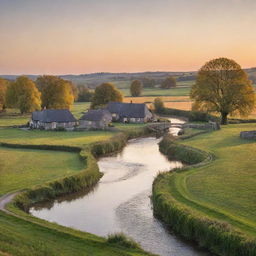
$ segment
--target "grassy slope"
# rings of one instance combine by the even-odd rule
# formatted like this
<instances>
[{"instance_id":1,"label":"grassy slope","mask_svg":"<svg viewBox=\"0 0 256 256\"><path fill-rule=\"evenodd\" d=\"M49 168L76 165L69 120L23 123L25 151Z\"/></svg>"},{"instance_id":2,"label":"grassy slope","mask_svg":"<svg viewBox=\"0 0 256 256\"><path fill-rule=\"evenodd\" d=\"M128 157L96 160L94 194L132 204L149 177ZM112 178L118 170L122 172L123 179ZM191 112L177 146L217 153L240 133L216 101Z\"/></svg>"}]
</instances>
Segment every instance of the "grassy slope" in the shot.
<instances>
[{"instance_id":1,"label":"grassy slope","mask_svg":"<svg viewBox=\"0 0 256 256\"><path fill-rule=\"evenodd\" d=\"M119 248L107 244L105 239L86 233L73 230L56 225L49 227L46 225L40 225L8 215L0 211L0 252L7 252L11 255L16 255L27 256L31 255L35 256L66 255L66 256L73 255L104 256L102 255L124 256L129 255L138 256L147 255L147 254L139 251Z\"/></svg>"},{"instance_id":2,"label":"grassy slope","mask_svg":"<svg viewBox=\"0 0 256 256\"><path fill-rule=\"evenodd\" d=\"M73 173L78 172L84 169L85 167L82 161L79 160L78 154L74 153L40 150L15 149L11 149L5 148L0 147L0 174L1 178L0 183L0 196L8 192L22 189L32 187L30 186L41 184L47 181L56 179L56 178L73 174Z\"/></svg>"},{"instance_id":3,"label":"grassy slope","mask_svg":"<svg viewBox=\"0 0 256 256\"><path fill-rule=\"evenodd\" d=\"M115 256L124 255L132 255L136 256L149 254L139 251L116 247L107 243L105 239L88 233L78 231L40 220L35 221L39 223L32 223L30 218L27 220L8 215L0 211L0 255L78 255L111 255ZM78 154L72 153L40 150L8 149L0 147L0 195L6 193L17 190L30 187L34 185L43 184L48 181L80 171L85 168L84 164L80 162ZM114 134L109 132L58 132L36 131L25 131L17 129L6 128L0 130L0 141L12 143L32 144L71 145L77 145L83 147L93 142L100 141L110 138ZM78 115L84 105L84 103L75 108ZM10 121L7 116L7 126Z\"/></svg>"},{"instance_id":4,"label":"grassy slope","mask_svg":"<svg viewBox=\"0 0 256 256\"><path fill-rule=\"evenodd\" d=\"M182 143L205 150L214 154L217 159L209 165L199 168L193 169L187 172L178 173L173 176L172 185L170 189L177 199L185 203L194 208L212 216L227 221L245 232L256 235L256 218L255 214L256 208L256 203L254 199L256 191L256 173L255 168L256 160L255 155L256 147L256 143L242 140L239 137L239 132L243 130L250 130L255 129L255 124L242 124L238 125L231 125L224 127L219 131L194 137Z\"/></svg>"},{"instance_id":5,"label":"grassy slope","mask_svg":"<svg viewBox=\"0 0 256 256\"><path fill-rule=\"evenodd\" d=\"M85 146L90 143L105 140L113 136L113 132L95 131L71 132L64 132L44 131L36 130L30 131L26 131L19 129L7 128L3 128L5 129L0 129L0 142L4 142L21 144L52 145L60 145L81 146Z\"/></svg>"}]
</instances>

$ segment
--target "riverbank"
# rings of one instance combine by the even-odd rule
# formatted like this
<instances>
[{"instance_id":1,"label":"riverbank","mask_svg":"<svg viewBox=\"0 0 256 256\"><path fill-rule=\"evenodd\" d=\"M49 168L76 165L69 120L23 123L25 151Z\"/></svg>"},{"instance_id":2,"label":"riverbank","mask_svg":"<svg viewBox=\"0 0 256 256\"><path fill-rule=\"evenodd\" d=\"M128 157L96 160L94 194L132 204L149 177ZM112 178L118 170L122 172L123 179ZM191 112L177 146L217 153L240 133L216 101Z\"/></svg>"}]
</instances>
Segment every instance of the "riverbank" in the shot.
<instances>
[{"instance_id":1,"label":"riverbank","mask_svg":"<svg viewBox=\"0 0 256 256\"><path fill-rule=\"evenodd\" d=\"M7 208L14 215L10 216L2 211L0 215L0 252L10 253L13 255L58 255L60 247L62 255L107 255L145 255L149 255L141 250L125 248L107 243L106 239L93 235L64 227L35 218L25 213L32 204L54 198L61 195L75 192L93 187L98 181L102 175L99 171L95 157L98 157L112 152L121 150L129 138L144 135L148 132L143 128L135 131L129 131L125 134L112 134L113 138L103 142L95 142L91 144L83 144L83 147L63 145L58 146L45 144L41 145L31 144L16 144L3 142L5 143L1 145L10 148L33 148L33 150L41 150L41 152L49 151L53 150L57 152L69 152L73 154L79 154L80 161L84 164L84 170L78 172L71 175L66 175L65 172L58 179L54 180L49 176L49 182L45 183L45 179L37 186L33 188L33 178L30 183L23 187L26 191L19 194ZM86 134L80 132L80 136ZM22 189L18 184L17 188Z\"/></svg>"},{"instance_id":2,"label":"riverbank","mask_svg":"<svg viewBox=\"0 0 256 256\"><path fill-rule=\"evenodd\" d=\"M162 173L155 180L153 186L153 202L155 215L165 222L170 228L187 239L195 241L200 245L219 255L236 256L249 256L256 255L256 227L255 212L256 206L253 200L256 191L255 186L256 179L255 172L254 154L256 147L255 143L245 142L239 138L239 131L246 129L252 129L253 124L240 124L238 125L231 125L222 128L222 130L199 135L189 139L175 142L167 138L160 144L161 151L171 158L173 157L194 166L172 172Z\"/></svg>"},{"instance_id":3,"label":"riverbank","mask_svg":"<svg viewBox=\"0 0 256 256\"><path fill-rule=\"evenodd\" d=\"M123 232L134 239L141 244L144 249L160 255L167 256L171 255L180 256L210 256L207 252L199 250L190 244L179 239L174 235L169 233L157 219L153 217L151 201L150 200L153 181L158 172L172 169L181 166L180 162L174 161L169 161L164 155L160 153L158 144L161 138L148 137L130 140L125 147L120 153L99 159L98 163L100 171L105 173L99 183L92 192L75 194L71 196L65 196L58 200L43 204L36 205L30 209L30 213L34 216L45 220L55 222L61 225L74 227L79 230L88 231L96 235L105 236L110 233ZM172 133L177 134L177 128L171 128Z\"/></svg>"}]
</instances>

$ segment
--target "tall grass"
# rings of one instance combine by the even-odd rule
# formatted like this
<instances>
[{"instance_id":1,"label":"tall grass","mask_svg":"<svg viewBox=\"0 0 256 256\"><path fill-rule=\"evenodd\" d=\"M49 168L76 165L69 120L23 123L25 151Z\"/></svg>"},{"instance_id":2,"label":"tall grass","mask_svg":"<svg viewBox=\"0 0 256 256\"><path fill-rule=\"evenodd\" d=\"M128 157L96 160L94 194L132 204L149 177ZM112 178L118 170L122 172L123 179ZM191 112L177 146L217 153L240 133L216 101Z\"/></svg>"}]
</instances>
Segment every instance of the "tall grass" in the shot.
<instances>
[{"instance_id":1,"label":"tall grass","mask_svg":"<svg viewBox=\"0 0 256 256\"><path fill-rule=\"evenodd\" d=\"M212 252L222 256L256 256L256 240L240 232L228 224L202 214L198 211L192 208L190 208L176 199L175 198L171 191L175 189L176 184L173 178L174 173L170 172L166 172L158 175L153 184L153 194L152 198L154 214L171 228L175 232L181 235L185 238L197 242L200 246L208 249ZM175 157L175 158L187 163L201 165L211 160L210 156L205 152L175 143L171 137L165 137L160 144L160 150L170 158L172 158L172 153Z\"/></svg>"},{"instance_id":2,"label":"tall grass","mask_svg":"<svg viewBox=\"0 0 256 256\"><path fill-rule=\"evenodd\" d=\"M107 241L109 244L113 244L124 247L128 248L141 249L141 248L140 244L139 244L131 238L126 236L124 233L115 233L117 234L112 234L108 235L107 240Z\"/></svg>"},{"instance_id":3,"label":"tall grass","mask_svg":"<svg viewBox=\"0 0 256 256\"><path fill-rule=\"evenodd\" d=\"M58 179L25 191L19 194L14 198L13 205L26 212L27 212L32 205L39 202L51 200L59 196L76 192L87 189L90 189L94 187L102 176L99 170L97 163L96 158L101 156L120 151L126 144L127 140L133 138L149 134L150 130L145 127L133 130L118 134L110 139L105 141L94 143L83 149L78 147L70 146L41 145L25 145L5 143L1 143L1 146L19 148L29 148L46 150L55 150L73 152L79 152L80 160L84 162L85 169L82 172Z\"/></svg>"},{"instance_id":4,"label":"tall grass","mask_svg":"<svg viewBox=\"0 0 256 256\"><path fill-rule=\"evenodd\" d=\"M166 135L160 142L159 144L159 148L161 152L167 156L169 160L178 160L183 162L184 163L192 165L197 164L204 161L210 155L205 152L191 147L180 144L177 143L174 138L170 135Z\"/></svg>"}]
</instances>

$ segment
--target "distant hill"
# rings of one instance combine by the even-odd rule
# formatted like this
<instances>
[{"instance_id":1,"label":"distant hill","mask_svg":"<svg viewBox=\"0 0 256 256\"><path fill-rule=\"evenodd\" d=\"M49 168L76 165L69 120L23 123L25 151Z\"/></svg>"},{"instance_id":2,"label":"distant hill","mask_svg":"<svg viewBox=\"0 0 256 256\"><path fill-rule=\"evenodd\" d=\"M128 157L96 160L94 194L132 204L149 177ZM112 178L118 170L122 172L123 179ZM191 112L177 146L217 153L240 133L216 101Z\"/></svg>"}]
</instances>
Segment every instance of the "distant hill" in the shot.
<instances>
[{"instance_id":1,"label":"distant hill","mask_svg":"<svg viewBox=\"0 0 256 256\"><path fill-rule=\"evenodd\" d=\"M124 73L111 73L105 72L86 74L74 75L70 74L64 75L60 75L61 78L72 81L75 85L84 85L90 88L94 88L103 82L124 83L126 84L131 81L137 79L139 80L144 78L153 79L159 83L168 76L172 76L176 77L177 81L191 81L195 80L197 72L196 71L186 72L171 72L157 71L155 72L146 72ZM244 70L248 73L250 78L256 77L256 68L249 68ZM18 75L0 75L0 77L10 80L15 80ZM38 75L26 75L33 80L37 79Z\"/></svg>"},{"instance_id":2,"label":"distant hill","mask_svg":"<svg viewBox=\"0 0 256 256\"><path fill-rule=\"evenodd\" d=\"M87 86L91 88L94 88L101 83L106 82L110 82L131 81L137 79L142 79L144 78L153 79L157 81L160 81L164 79L168 76L175 76L178 81L182 81L193 80L195 79L196 72L166 72L159 71L155 72L147 72L125 73L105 73L107 72L97 73L86 74L74 75L70 74L58 76L64 79L69 80L76 84L82 84ZM10 80L15 80L18 75L1 75L0 77ZM38 75L26 75L33 80L37 79Z\"/></svg>"}]
</instances>

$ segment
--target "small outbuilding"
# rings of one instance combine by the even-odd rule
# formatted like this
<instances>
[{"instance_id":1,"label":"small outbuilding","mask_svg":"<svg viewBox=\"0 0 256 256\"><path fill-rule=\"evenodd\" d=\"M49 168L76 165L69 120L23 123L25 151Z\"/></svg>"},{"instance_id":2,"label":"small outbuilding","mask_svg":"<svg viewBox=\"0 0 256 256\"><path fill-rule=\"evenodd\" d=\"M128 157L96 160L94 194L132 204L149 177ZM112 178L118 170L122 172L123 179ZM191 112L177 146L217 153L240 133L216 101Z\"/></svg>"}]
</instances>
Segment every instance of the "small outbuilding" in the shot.
<instances>
[{"instance_id":1,"label":"small outbuilding","mask_svg":"<svg viewBox=\"0 0 256 256\"><path fill-rule=\"evenodd\" d=\"M108 127L112 120L112 116L110 112L108 110L104 109L99 109L97 110L89 110L80 118L79 123L79 128L86 129L104 129Z\"/></svg>"},{"instance_id":2,"label":"small outbuilding","mask_svg":"<svg viewBox=\"0 0 256 256\"><path fill-rule=\"evenodd\" d=\"M46 110L38 111L33 111L30 123L30 127L34 129L38 129L53 130L62 128L65 129L70 129L75 127L77 123L77 121L70 111L66 109L44 109Z\"/></svg>"},{"instance_id":3,"label":"small outbuilding","mask_svg":"<svg viewBox=\"0 0 256 256\"><path fill-rule=\"evenodd\" d=\"M126 123L144 123L152 120L153 119L153 115L149 110L146 104L142 103L143 104L137 103L128 103L112 102L108 104L107 109L108 109L112 116L113 121L116 121Z\"/></svg>"}]
</instances>

